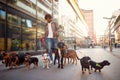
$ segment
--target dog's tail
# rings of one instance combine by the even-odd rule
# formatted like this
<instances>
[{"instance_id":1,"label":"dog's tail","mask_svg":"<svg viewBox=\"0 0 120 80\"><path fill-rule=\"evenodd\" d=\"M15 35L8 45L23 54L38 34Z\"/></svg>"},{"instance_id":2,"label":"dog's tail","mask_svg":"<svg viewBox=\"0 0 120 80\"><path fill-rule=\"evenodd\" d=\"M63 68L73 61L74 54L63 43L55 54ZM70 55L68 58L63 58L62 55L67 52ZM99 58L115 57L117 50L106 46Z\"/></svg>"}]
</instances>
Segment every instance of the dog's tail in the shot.
<instances>
[{"instance_id":1,"label":"dog's tail","mask_svg":"<svg viewBox=\"0 0 120 80\"><path fill-rule=\"evenodd\" d=\"M77 59L80 60L80 59L77 55Z\"/></svg>"},{"instance_id":2,"label":"dog's tail","mask_svg":"<svg viewBox=\"0 0 120 80\"><path fill-rule=\"evenodd\" d=\"M80 60L80 58L78 56L76 50L75 52L78 60Z\"/></svg>"}]
</instances>

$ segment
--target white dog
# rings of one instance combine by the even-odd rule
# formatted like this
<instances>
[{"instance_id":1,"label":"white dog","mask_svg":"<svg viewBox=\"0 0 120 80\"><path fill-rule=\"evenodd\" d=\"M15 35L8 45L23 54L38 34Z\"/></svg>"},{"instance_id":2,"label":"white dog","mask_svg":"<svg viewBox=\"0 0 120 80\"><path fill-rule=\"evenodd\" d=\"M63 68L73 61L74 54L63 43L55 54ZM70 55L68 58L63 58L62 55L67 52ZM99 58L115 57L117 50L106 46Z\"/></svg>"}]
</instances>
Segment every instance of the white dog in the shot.
<instances>
[{"instance_id":1,"label":"white dog","mask_svg":"<svg viewBox=\"0 0 120 80\"><path fill-rule=\"evenodd\" d=\"M50 62L50 58L48 54L46 53L45 52L42 56L43 68L47 67L45 68L49 69Z\"/></svg>"}]
</instances>

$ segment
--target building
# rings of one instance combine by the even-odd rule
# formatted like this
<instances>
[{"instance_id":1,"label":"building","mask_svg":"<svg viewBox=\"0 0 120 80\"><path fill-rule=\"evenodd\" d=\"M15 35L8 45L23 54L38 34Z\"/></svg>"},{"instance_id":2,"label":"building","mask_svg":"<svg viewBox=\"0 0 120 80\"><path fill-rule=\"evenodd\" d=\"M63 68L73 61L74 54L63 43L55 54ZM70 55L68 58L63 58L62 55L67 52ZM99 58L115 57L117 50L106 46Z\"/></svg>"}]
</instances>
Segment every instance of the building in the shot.
<instances>
[{"instance_id":1,"label":"building","mask_svg":"<svg viewBox=\"0 0 120 80\"><path fill-rule=\"evenodd\" d=\"M74 46L75 45L79 47L83 47L85 44L84 45L85 37L89 36L88 35L88 27L86 23L80 8L77 3L78 3L77 0L58 0L60 1L59 4L60 5L59 10L60 14L59 12L59 24L63 26L64 30L64 36L63 41L65 41L65 42L68 46L69 48L73 48Z\"/></svg>"},{"instance_id":2,"label":"building","mask_svg":"<svg viewBox=\"0 0 120 80\"><path fill-rule=\"evenodd\" d=\"M0 50L9 51L14 51L25 50L29 51L39 50L45 48L45 45L40 41L45 41L44 38L45 29L44 27L46 24L44 19L44 15L48 13L53 15L55 21L59 22L60 34L60 39L64 41L68 44L68 46L72 47L75 45L79 46L83 46L84 45L85 37L89 36L88 35L88 27L85 21L82 13L80 8L78 7L77 0L0 0ZM68 12L65 11L67 11L68 9ZM66 7L66 10L65 9ZM65 13L67 14L64 14Z\"/></svg>"},{"instance_id":3,"label":"building","mask_svg":"<svg viewBox=\"0 0 120 80\"><path fill-rule=\"evenodd\" d=\"M112 31L114 32L115 43L115 47L120 47L120 9L116 11L115 11L113 15L116 17L115 21L114 22L114 26Z\"/></svg>"},{"instance_id":4,"label":"building","mask_svg":"<svg viewBox=\"0 0 120 80\"><path fill-rule=\"evenodd\" d=\"M105 19L106 19L110 20L108 22L108 26L105 31L104 36L104 42L108 44L110 47L112 45L113 48L114 46L117 47L117 45L120 46L120 39L119 35L120 35L119 31L120 27L120 10L116 10L118 11L114 11L112 15L112 17L108 18L105 17ZM111 43L111 44L110 45L110 43ZM111 48L111 50L112 50L112 49Z\"/></svg>"},{"instance_id":5,"label":"building","mask_svg":"<svg viewBox=\"0 0 120 80\"><path fill-rule=\"evenodd\" d=\"M84 17L87 23L89 31L88 33L90 38L91 38L91 42L97 43L96 42L96 34L94 28L94 15L93 10L86 10L82 9L82 11L84 15Z\"/></svg>"},{"instance_id":6,"label":"building","mask_svg":"<svg viewBox=\"0 0 120 80\"><path fill-rule=\"evenodd\" d=\"M57 21L56 17L58 17L55 15L58 15L57 2L52 0L53 1L49 0L0 0L0 50L10 51L27 50L38 50L42 47L41 44L41 39L44 35L44 27L46 23L45 23L44 19L44 15L48 13L53 15L54 16L56 21Z\"/></svg>"}]
</instances>

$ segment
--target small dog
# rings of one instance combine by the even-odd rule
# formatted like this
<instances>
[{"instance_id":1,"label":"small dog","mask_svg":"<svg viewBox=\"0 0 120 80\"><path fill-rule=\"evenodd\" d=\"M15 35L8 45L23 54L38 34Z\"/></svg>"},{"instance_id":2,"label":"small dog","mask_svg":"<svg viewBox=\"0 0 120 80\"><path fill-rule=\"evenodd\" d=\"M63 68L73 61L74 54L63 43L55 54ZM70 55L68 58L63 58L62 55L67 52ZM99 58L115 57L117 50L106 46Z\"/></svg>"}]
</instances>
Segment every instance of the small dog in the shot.
<instances>
[{"instance_id":1,"label":"small dog","mask_svg":"<svg viewBox=\"0 0 120 80\"><path fill-rule=\"evenodd\" d=\"M91 74L90 69L90 65L89 60L90 62L91 58L87 56L86 56L82 58L81 57L80 61L82 69L82 73L84 74L84 70L85 68L85 72L87 68L89 72L89 74Z\"/></svg>"},{"instance_id":2,"label":"small dog","mask_svg":"<svg viewBox=\"0 0 120 80\"><path fill-rule=\"evenodd\" d=\"M30 70L30 66L33 62L34 65L34 68L37 68L38 66L38 58L36 57L32 57L27 55L26 57L25 55L25 63L27 70Z\"/></svg>"},{"instance_id":3,"label":"small dog","mask_svg":"<svg viewBox=\"0 0 120 80\"><path fill-rule=\"evenodd\" d=\"M110 62L106 60L105 60L102 62L98 63L94 61L90 61L91 71L93 67L95 69L95 73L98 69L100 73L101 71L101 69L105 66L109 66L110 64Z\"/></svg>"},{"instance_id":4,"label":"small dog","mask_svg":"<svg viewBox=\"0 0 120 80\"><path fill-rule=\"evenodd\" d=\"M49 69L50 62L50 58L48 54L46 53L45 52L42 56L43 68L47 67L45 68Z\"/></svg>"}]
</instances>

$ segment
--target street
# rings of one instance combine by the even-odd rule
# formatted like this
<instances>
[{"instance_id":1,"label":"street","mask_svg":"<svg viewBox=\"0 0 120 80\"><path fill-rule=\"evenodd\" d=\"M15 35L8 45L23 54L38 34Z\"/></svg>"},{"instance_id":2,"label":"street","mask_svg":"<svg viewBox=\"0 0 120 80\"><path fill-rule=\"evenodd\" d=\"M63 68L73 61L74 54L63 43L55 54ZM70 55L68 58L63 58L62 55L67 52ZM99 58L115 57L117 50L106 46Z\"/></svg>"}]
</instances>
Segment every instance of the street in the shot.
<instances>
[{"instance_id":1,"label":"street","mask_svg":"<svg viewBox=\"0 0 120 80\"><path fill-rule=\"evenodd\" d=\"M120 80L120 69L119 65L120 67L119 61L120 63L120 58L114 55L108 51L98 47L99 48L88 48L86 49L82 48L78 50L77 49L77 54L79 58L82 58L84 56L88 56L94 61L98 62L102 62L103 60L107 60L111 63L110 66L106 66L100 71L102 72L96 72L92 71L92 74L89 74L87 70L85 73L86 74L82 74L81 70L81 66L79 61L78 59L78 63L77 65L71 64L73 63L67 64L65 65L64 69L59 69L58 70L57 65L51 65L51 68L49 69L43 69L42 67L41 56L37 56L39 59L39 67L36 69L33 68L33 65L31 65L31 67L30 71L26 71L26 69L24 65L19 66L17 69L10 69L12 70L6 69L6 67L2 64L0 64L0 80Z\"/></svg>"}]
</instances>

